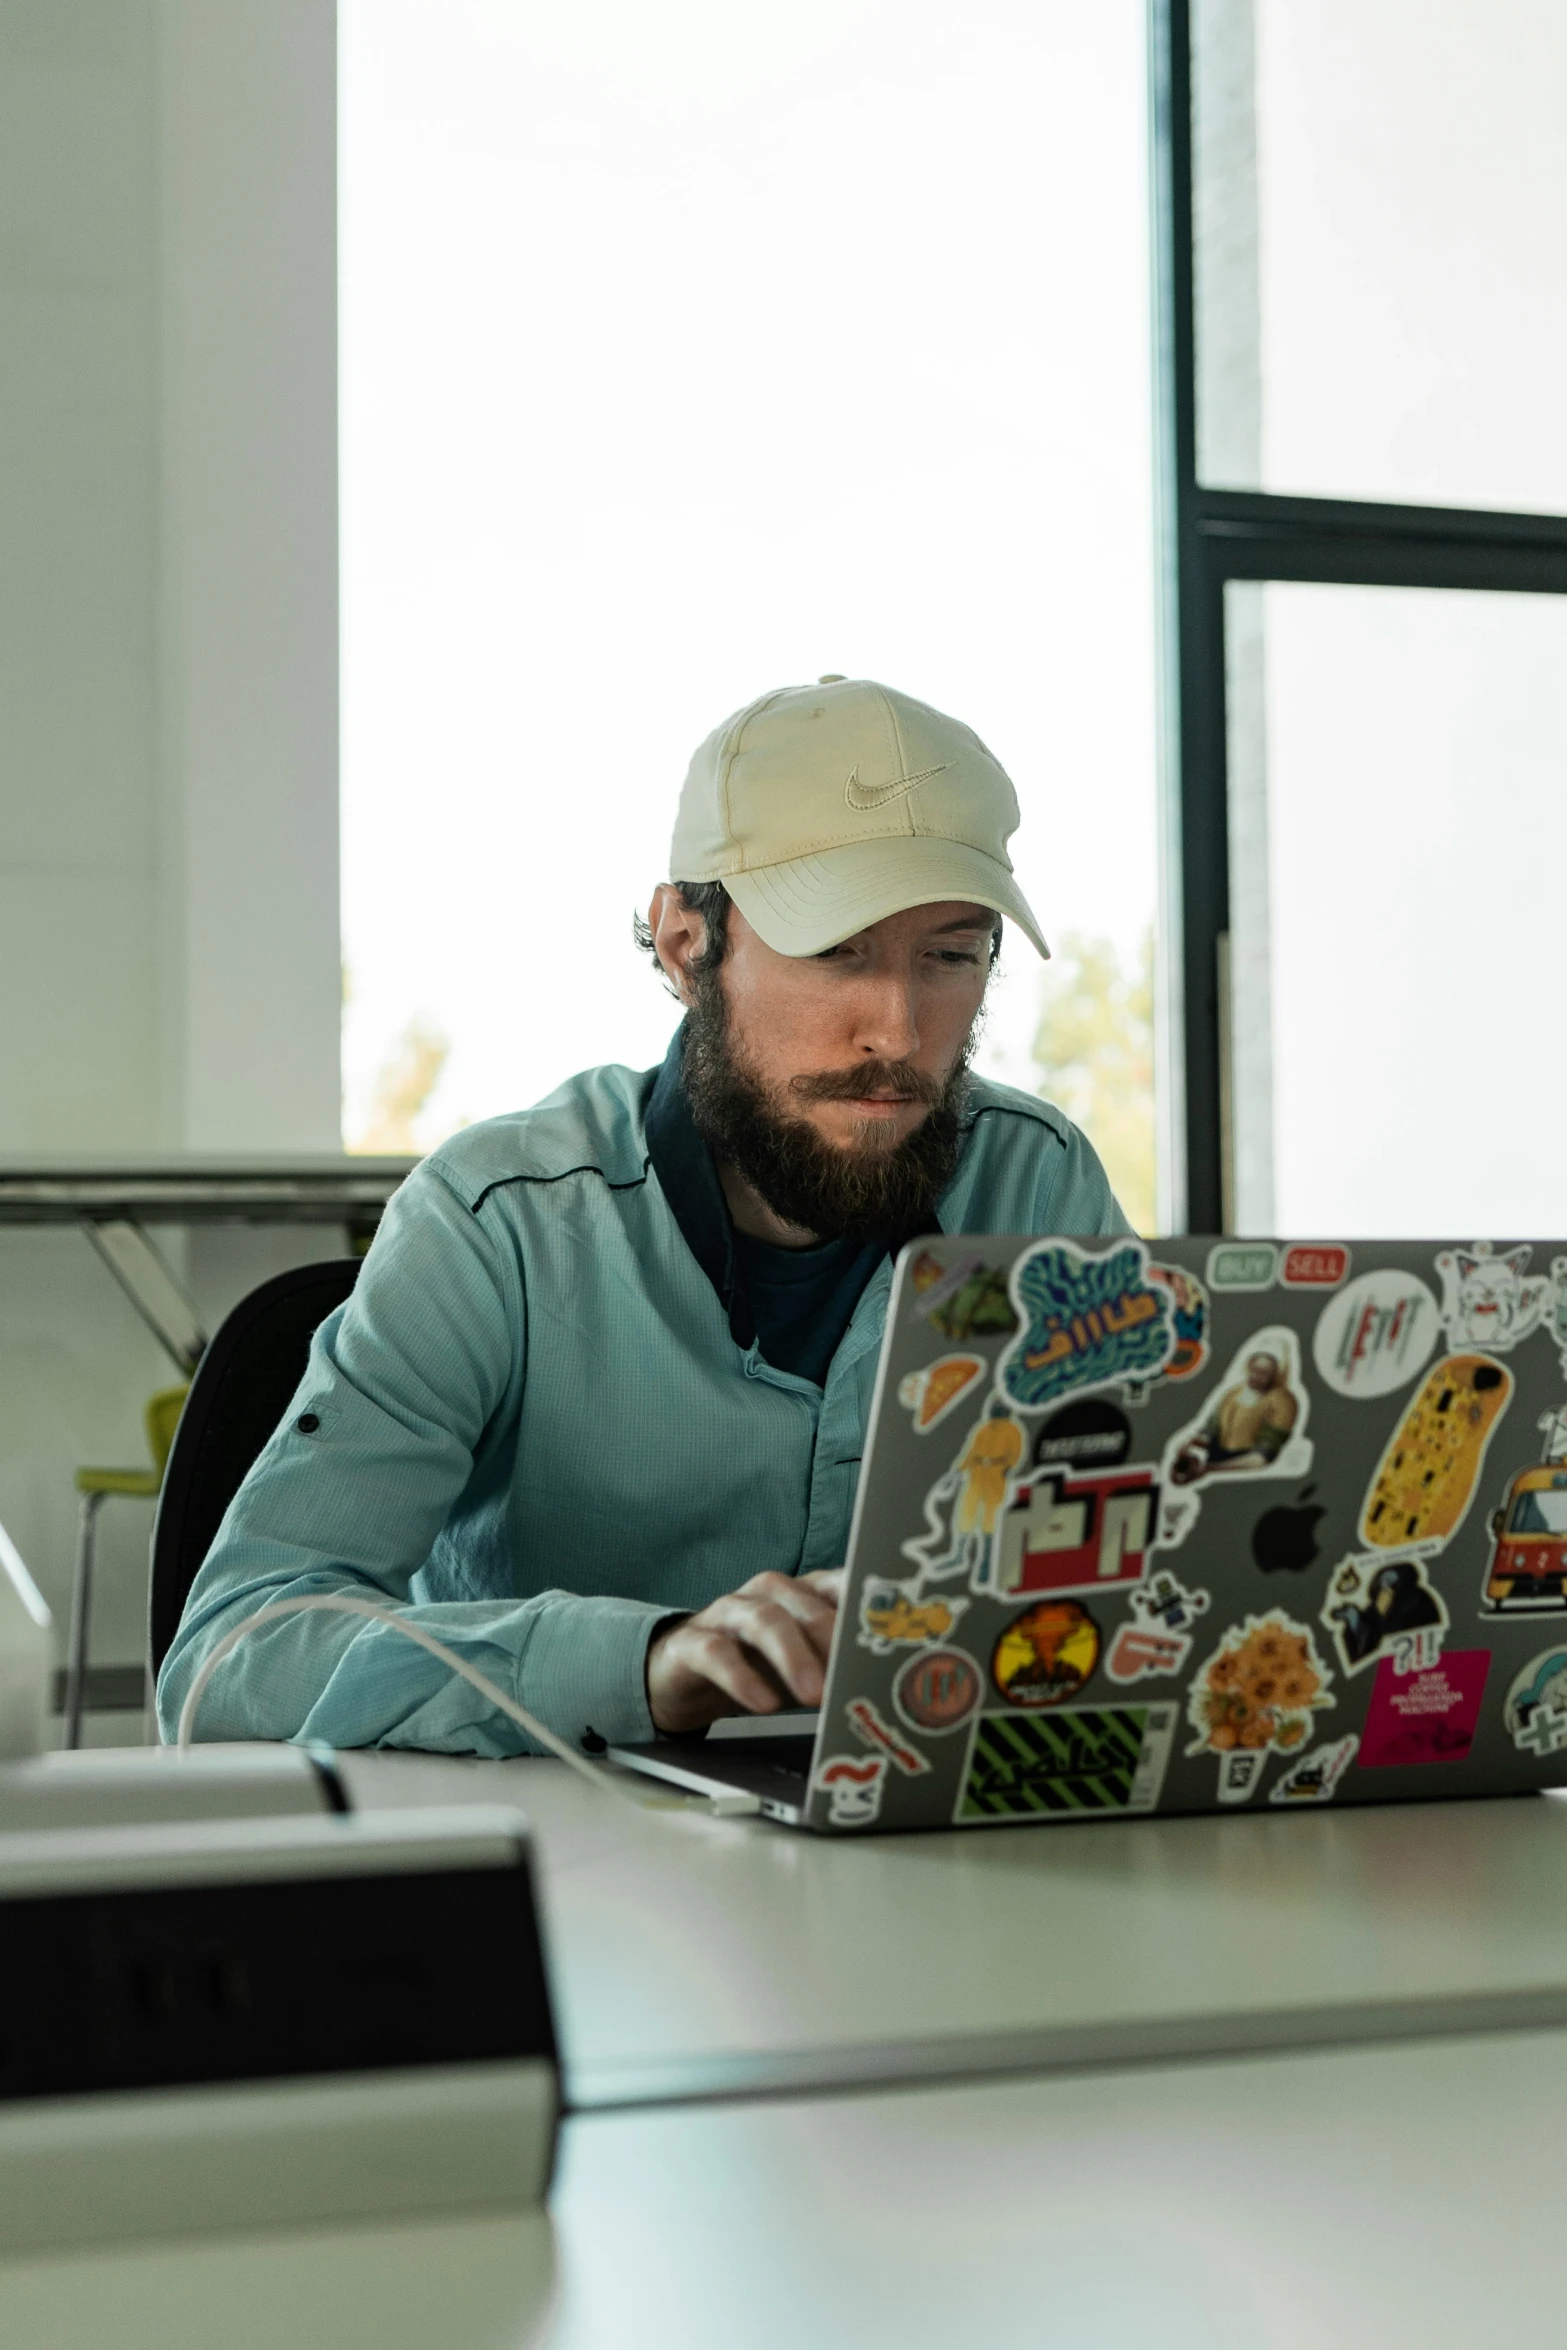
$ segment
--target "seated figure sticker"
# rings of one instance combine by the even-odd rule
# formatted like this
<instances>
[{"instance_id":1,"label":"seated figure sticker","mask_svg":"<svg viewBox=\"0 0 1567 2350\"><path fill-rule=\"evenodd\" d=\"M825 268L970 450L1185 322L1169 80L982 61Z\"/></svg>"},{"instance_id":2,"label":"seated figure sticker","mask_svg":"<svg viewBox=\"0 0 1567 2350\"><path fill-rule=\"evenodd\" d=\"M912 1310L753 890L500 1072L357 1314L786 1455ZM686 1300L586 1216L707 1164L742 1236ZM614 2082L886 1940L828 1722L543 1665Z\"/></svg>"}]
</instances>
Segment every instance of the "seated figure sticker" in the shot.
<instances>
[{"instance_id":1,"label":"seated figure sticker","mask_svg":"<svg viewBox=\"0 0 1567 2350\"><path fill-rule=\"evenodd\" d=\"M1156 1546L1171 1550L1186 1539L1199 1514L1202 1490L1216 1480L1227 1482L1264 1478L1300 1479L1310 1472L1314 1450L1306 1434L1311 1398L1302 1375L1295 1333L1284 1325L1259 1328L1241 1347L1195 1417L1167 1442L1161 1468L1161 1499Z\"/></svg>"},{"instance_id":2,"label":"seated figure sticker","mask_svg":"<svg viewBox=\"0 0 1567 2350\"><path fill-rule=\"evenodd\" d=\"M1022 1411L1039 1411L1070 1393L1127 1382L1146 1382L1163 1370L1176 1346L1175 1305L1170 1287L1150 1279L1147 1248L1140 1242L1124 1243L1092 1257L1068 1241L1050 1241L1022 1254L1013 1268L1011 1290L1022 1329L1000 1364L998 1383L1001 1394Z\"/></svg>"}]
</instances>

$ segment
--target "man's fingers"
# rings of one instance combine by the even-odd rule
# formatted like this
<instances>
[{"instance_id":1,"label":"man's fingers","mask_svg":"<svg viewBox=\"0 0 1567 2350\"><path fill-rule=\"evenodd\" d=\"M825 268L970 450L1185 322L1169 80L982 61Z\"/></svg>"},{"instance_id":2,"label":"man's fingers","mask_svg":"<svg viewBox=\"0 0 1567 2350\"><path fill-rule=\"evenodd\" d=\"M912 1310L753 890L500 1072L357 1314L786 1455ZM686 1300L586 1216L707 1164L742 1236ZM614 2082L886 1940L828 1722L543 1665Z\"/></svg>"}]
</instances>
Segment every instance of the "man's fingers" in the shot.
<instances>
[{"instance_id":1,"label":"man's fingers","mask_svg":"<svg viewBox=\"0 0 1567 2350\"><path fill-rule=\"evenodd\" d=\"M798 1579L772 1574L755 1577L727 1600L715 1603L721 1607L736 1603L780 1609L796 1620L824 1656L830 1644L836 1616L837 1594L819 1589L815 1575Z\"/></svg>"},{"instance_id":2,"label":"man's fingers","mask_svg":"<svg viewBox=\"0 0 1567 2350\"><path fill-rule=\"evenodd\" d=\"M736 1638L714 1627L690 1632L689 1653L680 1660L732 1699L741 1711L753 1713L768 1713L782 1710L779 1693Z\"/></svg>"},{"instance_id":3,"label":"man's fingers","mask_svg":"<svg viewBox=\"0 0 1567 2350\"><path fill-rule=\"evenodd\" d=\"M649 1654L649 1695L657 1727L691 1728L725 1710L772 1714L791 1703L809 1709L820 1705L844 1572L836 1568L794 1578L768 1572L660 1634Z\"/></svg>"},{"instance_id":4,"label":"man's fingers","mask_svg":"<svg viewBox=\"0 0 1567 2350\"><path fill-rule=\"evenodd\" d=\"M825 1639L814 1615L805 1621L799 1612L773 1600L746 1599L737 1594L705 1612L711 1622L755 1653L774 1672L785 1689L803 1706L816 1707L823 1691L826 1650L830 1640L831 1612L817 1599L815 1609L827 1618Z\"/></svg>"}]
</instances>

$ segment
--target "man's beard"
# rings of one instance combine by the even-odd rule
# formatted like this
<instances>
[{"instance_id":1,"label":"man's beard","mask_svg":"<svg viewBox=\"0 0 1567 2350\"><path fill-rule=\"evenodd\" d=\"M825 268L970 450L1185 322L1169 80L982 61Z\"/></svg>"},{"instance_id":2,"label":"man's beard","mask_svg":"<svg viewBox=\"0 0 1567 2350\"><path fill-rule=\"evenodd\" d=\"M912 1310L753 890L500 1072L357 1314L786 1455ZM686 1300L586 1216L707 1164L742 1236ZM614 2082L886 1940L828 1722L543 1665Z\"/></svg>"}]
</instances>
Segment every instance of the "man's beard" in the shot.
<instances>
[{"instance_id":1,"label":"man's beard","mask_svg":"<svg viewBox=\"0 0 1567 2350\"><path fill-rule=\"evenodd\" d=\"M719 974L701 976L685 1024L681 1073L695 1124L716 1157L731 1164L784 1223L822 1238L899 1239L935 1228L935 1204L956 1170L968 1090L968 1064L976 1037L973 1029L943 1083L903 1063L868 1059L848 1069L797 1076L775 1095L739 1055ZM881 1138L840 1146L828 1141L794 1106L892 1092L930 1105L918 1128L890 1147Z\"/></svg>"}]
</instances>

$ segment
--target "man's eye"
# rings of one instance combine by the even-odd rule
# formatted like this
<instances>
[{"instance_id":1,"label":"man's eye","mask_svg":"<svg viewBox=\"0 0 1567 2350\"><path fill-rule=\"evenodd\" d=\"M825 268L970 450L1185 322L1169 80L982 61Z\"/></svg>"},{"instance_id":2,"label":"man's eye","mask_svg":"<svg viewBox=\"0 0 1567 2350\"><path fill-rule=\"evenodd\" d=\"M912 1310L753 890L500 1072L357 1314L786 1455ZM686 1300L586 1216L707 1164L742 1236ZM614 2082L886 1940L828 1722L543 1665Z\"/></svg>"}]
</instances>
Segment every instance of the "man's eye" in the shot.
<instances>
[{"instance_id":1,"label":"man's eye","mask_svg":"<svg viewBox=\"0 0 1567 2350\"><path fill-rule=\"evenodd\" d=\"M937 960L948 967L976 967L980 959L978 950L970 949L937 950Z\"/></svg>"}]
</instances>

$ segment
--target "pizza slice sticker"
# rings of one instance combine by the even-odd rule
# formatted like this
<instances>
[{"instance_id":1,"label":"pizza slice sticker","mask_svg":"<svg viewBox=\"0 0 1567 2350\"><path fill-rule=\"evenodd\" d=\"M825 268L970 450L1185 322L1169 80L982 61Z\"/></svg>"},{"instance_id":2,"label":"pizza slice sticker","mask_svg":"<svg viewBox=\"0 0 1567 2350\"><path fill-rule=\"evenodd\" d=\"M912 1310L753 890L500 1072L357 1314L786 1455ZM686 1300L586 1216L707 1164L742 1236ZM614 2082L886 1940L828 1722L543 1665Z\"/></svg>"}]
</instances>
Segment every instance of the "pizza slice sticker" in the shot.
<instances>
[{"instance_id":1,"label":"pizza slice sticker","mask_svg":"<svg viewBox=\"0 0 1567 2350\"><path fill-rule=\"evenodd\" d=\"M985 1371L984 1359L968 1352L945 1355L923 1369L909 1373L899 1385L899 1401L912 1412L914 1430L923 1436L940 1423Z\"/></svg>"}]
</instances>

